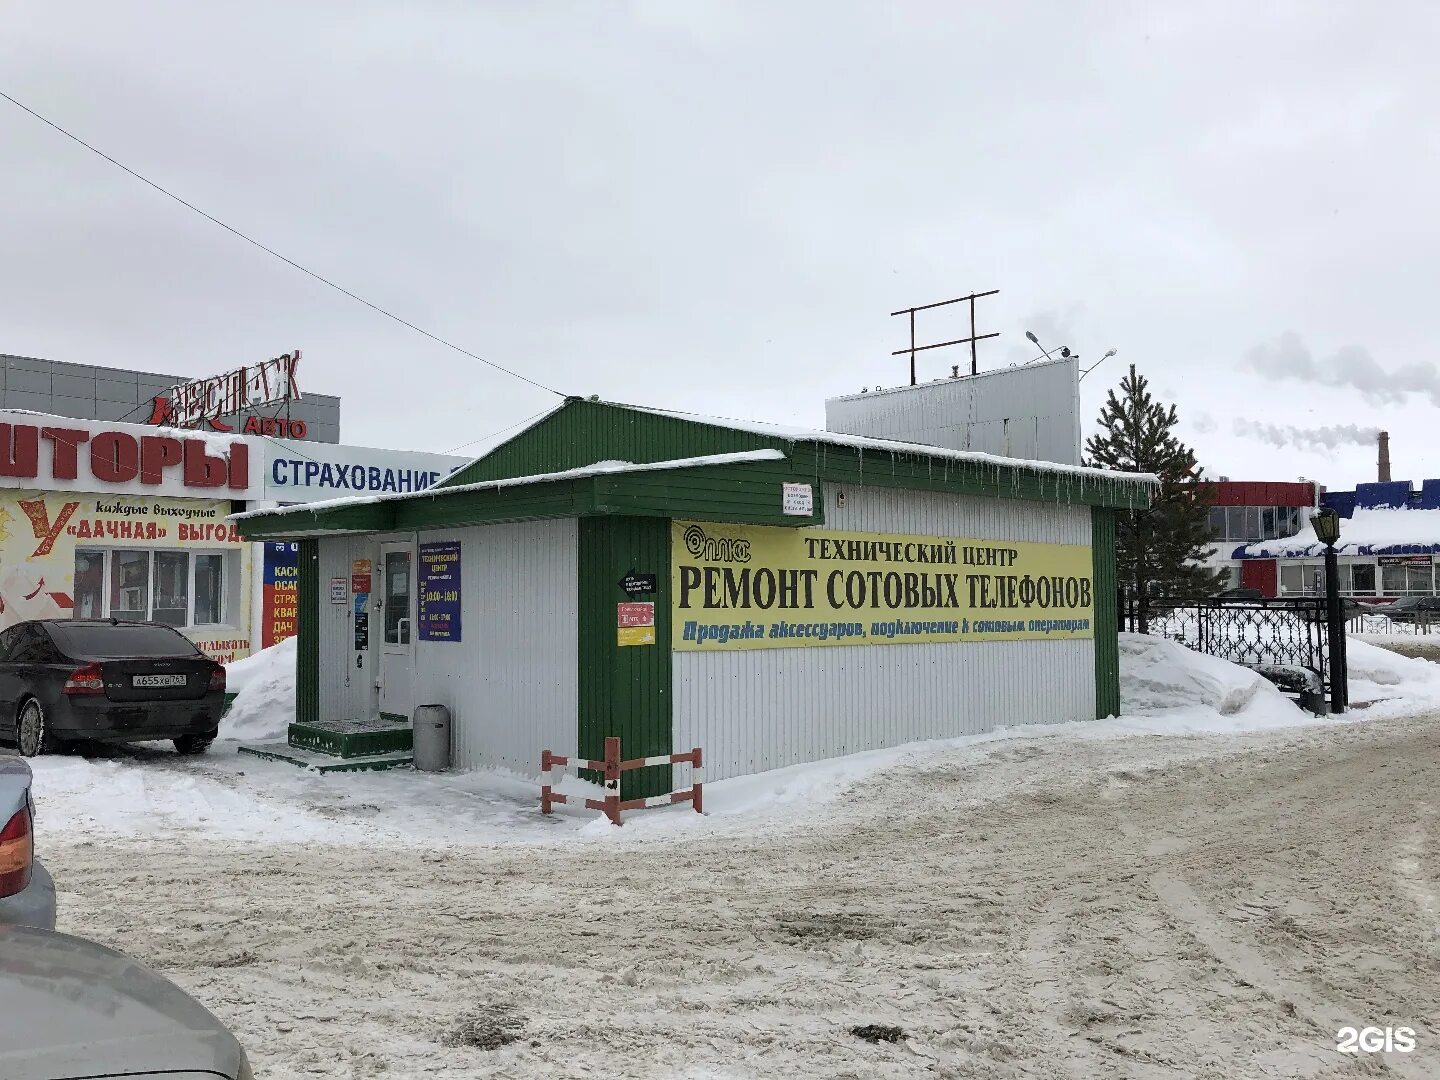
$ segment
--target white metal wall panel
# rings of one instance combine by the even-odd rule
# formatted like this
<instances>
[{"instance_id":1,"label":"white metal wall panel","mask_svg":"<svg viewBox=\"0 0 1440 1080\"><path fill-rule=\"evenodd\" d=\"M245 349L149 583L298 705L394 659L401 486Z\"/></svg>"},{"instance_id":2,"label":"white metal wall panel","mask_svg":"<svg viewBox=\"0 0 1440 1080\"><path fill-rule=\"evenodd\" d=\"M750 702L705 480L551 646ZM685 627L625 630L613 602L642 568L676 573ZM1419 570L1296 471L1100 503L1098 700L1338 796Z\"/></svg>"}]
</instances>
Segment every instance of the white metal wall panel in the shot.
<instances>
[{"instance_id":1,"label":"white metal wall panel","mask_svg":"<svg viewBox=\"0 0 1440 1080\"><path fill-rule=\"evenodd\" d=\"M843 485L827 485L825 515L827 527L844 531L909 534L1086 545L1091 543L1091 508L1014 500L873 487L848 488ZM836 506L837 494L844 492L845 506Z\"/></svg>"},{"instance_id":2,"label":"white metal wall panel","mask_svg":"<svg viewBox=\"0 0 1440 1080\"><path fill-rule=\"evenodd\" d=\"M529 775L537 774L541 749L574 752L577 738L578 692L578 526L575 518L422 532L418 543L458 540L461 544L462 642L416 642L415 704L444 704L451 712L454 768L502 767Z\"/></svg>"},{"instance_id":3,"label":"white metal wall panel","mask_svg":"<svg viewBox=\"0 0 1440 1080\"><path fill-rule=\"evenodd\" d=\"M720 779L914 741L986 732L997 727L1093 718L1095 696L1093 640L1072 640L817 647L740 651L674 653L675 746L705 748L708 779ZM836 530L1089 545L1091 538L1090 509L886 489L830 487L826 489L828 527ZM843 509L833 505L840 489L847 495Z\"/></svg>"},{"instance_id":4,"label":"white metal wall panel","mask_svg":"<svg viewBox=\"0 0 1440 1080\"><path fill-rule=\"evenodd\" d=\"M319 717L327 721L368 718L371 711L369 653L364 653L365 667L357 668L353 640L353 608L348 590L354 559L374 559L372 538L339 536L318 539L319 628L320 636ZM331 604L329 595L330 581L338 576L345 579L347 590L345 605ZM378 628L371 622L371 643L373 648Z\"/></svg>"},{"instance_id":5,"label":"white metal wall panel","mask_svg":"<svg viewBox=\"0 0 1440 1080\"><path fill-rule=\"evenodd\" d=\"M952 449L1079 465L1081 449L1077 360L1072 358L1002 369L979 374L831 399L826 402L826 428L835 432L926 444Z\"/></svg>"}]
</instances>

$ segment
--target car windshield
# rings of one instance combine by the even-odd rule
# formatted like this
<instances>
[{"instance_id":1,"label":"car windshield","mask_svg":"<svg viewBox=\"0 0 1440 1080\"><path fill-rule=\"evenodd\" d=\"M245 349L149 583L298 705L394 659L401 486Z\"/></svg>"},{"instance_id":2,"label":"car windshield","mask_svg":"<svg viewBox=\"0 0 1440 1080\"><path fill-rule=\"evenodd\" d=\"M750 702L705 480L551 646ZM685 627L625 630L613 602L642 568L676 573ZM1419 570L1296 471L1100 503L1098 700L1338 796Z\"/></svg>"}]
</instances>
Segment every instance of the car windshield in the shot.
<instances>
[{"instance_id":1,"label":"car windshield","mask_svg":"<svg viewBox=\"0 0 1440 1080\"><path fill-rule=\"evenodd\" d=\"M47 627L63 652L72 657L104 658L109 657L192 657L200 651L185 637L169 627L150 624L77 623L67 624L52 623Z\"/></svg>"}]
</instances>

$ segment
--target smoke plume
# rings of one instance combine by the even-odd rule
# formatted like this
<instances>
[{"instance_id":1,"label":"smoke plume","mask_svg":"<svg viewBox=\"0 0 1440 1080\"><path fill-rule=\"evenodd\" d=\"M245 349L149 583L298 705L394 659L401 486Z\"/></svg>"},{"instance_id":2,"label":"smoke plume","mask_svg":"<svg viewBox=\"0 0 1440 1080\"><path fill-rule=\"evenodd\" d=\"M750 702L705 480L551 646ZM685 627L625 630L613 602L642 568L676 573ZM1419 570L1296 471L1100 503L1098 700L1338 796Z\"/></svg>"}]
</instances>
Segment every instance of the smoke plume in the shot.
<instances>
[{"instance_id":1,"label":"smoke plume","mask_svg":"<svg viewBox=\"0 0 1440 1080\"><path fill-rule=\"evenodd\" d=\"M1314 384L1358 390L1371 404L1404 404L1412 393L1427 396L1432 404L1440 405L1440 369L1428 362L1417 362L1388 371L1380 366L1363 347L1346 345L1327 358L1317 360L1296 333L1286 332L1274 340L1256 347L1247 354L1247 364L1266 377L1277 380L1290 378Z\"/></svg>"},{"instance_id":2,"label":"smoke plume","mask_svg":"<svg viewBox=\"0 0 1440 1080\"><path fill-rule=\"evenodd\" d=\"M1237 418L1233 425L1234 435L1255 438L1277 447L1310 450L1321 448L1332 450L1346 445L1374 445L1381 429L1351 425L1339 425L1310 428L1283 426Z\"/></svg>"}]
</instances>

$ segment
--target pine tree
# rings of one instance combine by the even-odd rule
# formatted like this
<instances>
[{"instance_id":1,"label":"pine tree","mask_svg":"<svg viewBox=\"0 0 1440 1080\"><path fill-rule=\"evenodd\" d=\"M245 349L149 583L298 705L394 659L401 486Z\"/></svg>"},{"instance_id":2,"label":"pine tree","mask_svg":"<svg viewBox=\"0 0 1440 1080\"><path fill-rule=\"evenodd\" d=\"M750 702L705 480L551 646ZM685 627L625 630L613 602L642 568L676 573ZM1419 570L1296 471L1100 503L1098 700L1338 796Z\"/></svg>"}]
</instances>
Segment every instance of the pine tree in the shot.
<instances>
[{"instance_id":1,"label":"pine tree","mask_svg":"<svg viewBox=\"0 0 1440 1080\"><path fill-rule=\"evenodd\" d=\"M1207 568L1202 561L1213 540L1209 524L1210 500L1194 484L1203 474L1191 449L1176 437L1177 412L1174 405L1165 406L1153 400L1147 380L1131 365L1117 392L1112 389L1098 419L1103 432L1091 437L1085 446L1089 465L1100 468L1157 474L1161 482L1148 509L1117 512L1117 577L1126 596L1137 600L1139 629L1145 633L1150 610L1172 600L1212 596L1224 586L1225 571Z\"/></svg>"}]
</instances>

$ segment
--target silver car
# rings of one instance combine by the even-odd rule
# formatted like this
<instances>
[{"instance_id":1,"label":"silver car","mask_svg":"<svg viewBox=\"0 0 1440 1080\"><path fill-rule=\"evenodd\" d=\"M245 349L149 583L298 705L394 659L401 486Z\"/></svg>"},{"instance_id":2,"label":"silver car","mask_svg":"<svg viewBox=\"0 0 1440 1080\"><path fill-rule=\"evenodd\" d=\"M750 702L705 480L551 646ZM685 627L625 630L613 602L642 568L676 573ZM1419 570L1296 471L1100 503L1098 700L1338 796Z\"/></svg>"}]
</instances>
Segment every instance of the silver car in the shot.
<instances>
[{"instance_id":1,"label":"silver car","mask_svg":"<svg viewBox=\"0 0 1440 1080\"><path fill-rule=\"evenodd\" d=\"M54 884L46 870L34 857L34 809L30 791L32 774L26 762L16 757L0 756L0 926L11 924L53 928L56 920L56 901Z\"/></svg>"},{"instance_id":2,"label":"silver car","mask_svg":"<svg viewBox=\"0 0 1440 1080\"><path fill-rule=\"evenodd\" d=\"M37 928L0 925L0 1076L7 1080L70 1080L117 1077L180 1080L254 1080L242 1047L214 1016L181 989L125 956L89 941Z\"/></svg>"}]
</instances>

